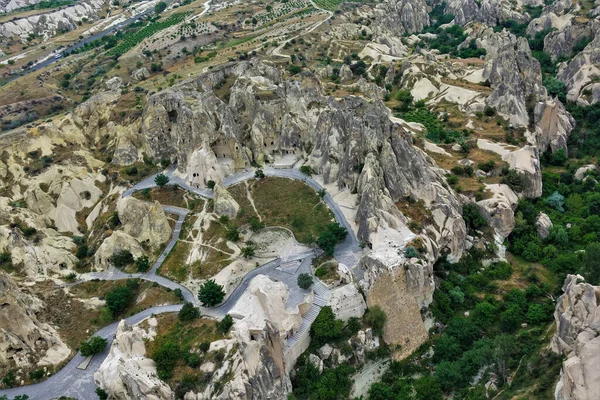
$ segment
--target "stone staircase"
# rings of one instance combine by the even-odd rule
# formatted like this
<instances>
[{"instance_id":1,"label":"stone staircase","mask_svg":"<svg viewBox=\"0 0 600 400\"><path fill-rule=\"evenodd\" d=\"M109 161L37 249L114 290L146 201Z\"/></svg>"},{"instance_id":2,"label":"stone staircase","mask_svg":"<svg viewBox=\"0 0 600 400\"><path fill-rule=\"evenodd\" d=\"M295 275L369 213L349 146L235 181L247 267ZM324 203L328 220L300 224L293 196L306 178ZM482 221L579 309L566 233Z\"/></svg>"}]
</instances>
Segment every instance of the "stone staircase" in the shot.
<instances>
[{"instance_id":1,"label":"stone staircase","mask_svg":"<svg viewBox=\"0 0 600 400\"><path fill-rule=\"evenodd\" d=\"M293 345L297 343L304 334L308 334L310 327L318 315L322 307L326 306L328 304L330 296L330 292L328 288L318 280L315 280L312 287L314 295L313 302L309 310L303 317L301 325L297 331L295 332L293 336L287 339L286 347L286 351L290 349Z\"/></svg>"}]
</instances>

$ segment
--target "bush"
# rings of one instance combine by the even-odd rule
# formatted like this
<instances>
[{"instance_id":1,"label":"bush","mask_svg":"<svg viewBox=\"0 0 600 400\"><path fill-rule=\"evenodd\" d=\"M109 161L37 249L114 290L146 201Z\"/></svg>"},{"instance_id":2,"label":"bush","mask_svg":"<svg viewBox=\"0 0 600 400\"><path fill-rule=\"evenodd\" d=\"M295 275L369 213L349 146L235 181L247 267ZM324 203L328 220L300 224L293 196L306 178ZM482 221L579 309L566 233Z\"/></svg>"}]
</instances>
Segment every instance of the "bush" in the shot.
<instances>
[{"instance_id":1,"label":"bush","mask_svg":"<svg viewBox=\"0 0 600 400\"><path fill-rule=\"evenodd\" d=\"M246 246L240 250L244 258L250 258L254 256L255 254L255 250L254 246Z\"/></svg>"},{"instance_id":2,"label":"bush","mask_svg":"<svg viewBox=\"0 0 600 400\"><path fill-rule=\"evenodd\" d=\"M264 223L262 223L258 217L254 216L249 218L248 222L252 231L255 232L259 231L265 227Z\"/></svg>"},{"instance_id":3,"label":"bush","mask_svg":"<svg viewBox=\"0 0 600 400\"><path fill-rule=\"evenodd\" d=\"M222 320L218 322L217 327L217 328L221 333L225 334L229 332L233 325L233 318L228 313Z\"/></svg>"},{"instance_id":4,"label":"bush","mask_svg":"<svg viewBox=\"0 0 600 400\"><path fill-rule=\"evenodd\" d=\"M228 240L232 242L236 242L240 240L240 234L238 228L234 226L230 226L226 231L225 234L225 238Z\"/></svg>"},{"instance_id":5,"label":"bush","mask_svg":"<svg viewBox=\"0 0 600 400\"><path fill-rule=\"evenodd\" d=\"M169 177L161 173L157 175L154 180L157 186L162 187L166 185L169 181Z\"/></svg>"},{"instance_id":6,"label":"bush","mask_svg":"<svg viewBox=\"0 0 600 400\"><path fill-rule=\"evenodd\" d=\"M360 321L361 320L357 317L350 317L347 322L346 329L350 335L356 334L361 328L362 327Z\"/></svg>"},{"instance_id":7,"label":"bush","mask_svg":"<svg viewBox=\"0 0 600 400\"><path fill-rule=\"evenodd\" d=\"M98 396L99 400L106 400L108 399L108 395L106 391L99 387L97 387L95 391L96 395Z\"/></svg>"},{"instance_id":8,"label":"bush","mask_svg":"<svg viewBox=\"0 0 600 400\"><path fill-rule=\"evenodd\" d=\"M484 217L480 213L479 208L474 204L467 204L462 207L463 214L463 218L468 229L471 230L479 230L487 226L487 222Z\"/></svg>"},{"instance_id":9,"label":"bush","mask_svg":"<svg viewBox=\"0 0 600 400\"><path fill-rule=\"evenodd\" d=\"M336 243L344 240L348 234L347 230L337 223L331 223L327 225L326 230L321 233L318 238L316 242L319 247L323 250L326 255L332 257L334 253Z\"/></svg>"},{"instance_id":10,"label":"bush","mask_svg":"<svg viewBox=\"0 0 600 400\"><path fill-rule=\"evenodd\" d=\"M367 312L364 317L365 321L373 330L376 334L381 335L383 332L384 327L387 320L387 317L385 313L379 306L375 305L375 306L369 308Z\"/></svg>"},{"instance_id":11,"label":"bush","mask_svg":"<svg viewBox=\"0 0 600 400\"><path fill-rule=\"evenodd\" d=\"M301 72L302 70L302 68L300 66L296 65L292 65L289 67L289 71L291 75L295 75Z\"/></svg>"},{"instance_id":12,"label":"bush","mask_svg":"<svg viewBox=\"0 0 600 400\"><path fill-rule=\"evenodd\" d=\"M198 319L200 316L200 312L198 308L194 307L194 305L190 302L185 302L178 314L178 317L180 321L185 322L189 322Z\"/></svg>"},{"instance_id":13,"label":"bush","mask_svg":"<svg viewBox=\"0 0 600 400\"><path fill-rule=\"evenodd\" d=\"M137 259L136 259L135 263L137 271L143 273L148 271L150 267L149 261L147 256L142 256Z\"/></svg>"},{"instance_id":14,"label":"bush","mask_svg":"<svg viewBox=\"0 0 600 400\"><path fill-rule=\"evenodd\" d=\"M343 321L336 319L334 314L330 306L326 306L322 308L311 326L310 331L311 339L315 346L320 347L334 340L336 340L342 337L344 325Z\"/></svg>"},{"instance_id":15,"label":"bush","mask_svg":"<svg viewBox=\"0 0 600 400\"><path fill-rule=\"evenodd\" d=\"M107 339L102 338L98 336L93 336L87 341L82 343L80 347L80 351L82 355L86 357L93 355L98 354L104 351L108 342Z\"/></svg>"},{"instance_id":16,"label":"bush","mask_svg":"<svg viewBox=\"0 0 600 400\"><path fill-rule=\"evenodd\" d=\"M160 379L166 380L172 377L173 370L180 355L180 350L177 344L171 341L166 341L160 345L160 346L152 355L152 359L156 362L157 374Z\"/></svg>"},{"instance_id":17,"label":"bush","mask_svg":"<svg viewBox=\"0 0 600 400\"><path fill-rule=\"evenodd\" d=\"M113 265L118 268L122 268L127 266L133 263L134 259L132 253L128 250L124 249L114 253L111 260Z\"/></svg>"},{"instance_id":18,"label":"bush","mask_svg":"<svg viewBox=\"0 0 600 400\"><path fill-rule=\"evenodd\" d=\"M419 258L420 256L419 252L412 246L407 246L405 249L404 254L406 258Z\"/></svg>"},{"instance_id":19,"label":"bush","mask_svg":"<svg viewBox=\"0 0 600 400\"><path fill-rule=\"evenodd\" d=\"M255 178L260 179L265 178L265 175L262 169L261 170L260 168L255 171Z\"/></svg>"},{"instance_id":20,"label":"bush","mask_svg":"<svg viewBox=\"0 0 600 400\"><path fill-rule=\"evenodd\" d=\"M488 160L488 161L478 164L478 169L479 169L487 173L491 172L495 167L495 161L493 160Z\"/></svg>"},{"instance_id":21,"label":"bush","mask_svg":"<svg viewBox=\"0 0 600 400\"><path fill-rule=\"evenodd\" d=\"M307 273L302 273L300 274L299 274L297 279L297 283L299 287L305 290L307 290L312 286L313 282L313 278Z\"/></svg>"},{"instance_id":22,"label":"bush","mask_svg":"<svg viewBox=\"0 0 600 400\"><path fill-rule=\"evenodd\" d=\"M132 296L132 290L125 286L117 286L108 292L105 299L106 307L112 312L113 316L117 315L121 312L128 306Z\"/></svg>"},{"instance_id":23,"label":"bush","mask_svg":"<svg viewBox=\"0 0 600 400\"><path fill-rule=\"evenodd\" d=\"M184 298L182 291L180 288L175 288L173 291L174 295L178 298L183 300ZM154 283L156 283L155 281Z\"/></svg>"},{"instance_id":24,"label":"bush","mask_svg":"<svg viewBox=\"0 0 600 400\"><path fill-rule=\"evenodd\" d=\"M207 188L213 190L216 184L216 182L214 180L209 180L207 183Z\"/></svg>"},{"instance_id":25,"label":"bush","mask_svg":"<svg viewBox=\"0 0 600 400\"><path fill-rule=\"evenodd\" d=\"M300 172L311 177L314 172L313 169L309 166L308 165L304 165L299 168Z\"/></svg>"},{"instance_id":26,"label":"bush","mask_svg":"<svg viewBox=\"0 0 600 400\"><path fill-rule=\"evenodd\" d=\"M201 302L203 306L212 307L222 302L225 296L225 293L222 286L217 284L214 280L206 280L200 287L198 294L198 298Z\"/></svg>"},{"instance_id":27,"label":"bush","mask_svg":"<svg viewBox=\"0 0 600 400\"><path fill-rule=\"evenodd\" d=\"M525 189L526 181L524 174L514 169L510 169L502 176L501 183L506 184L512 189L516 192L521 192Z\"/></svg>"}]
</instances>

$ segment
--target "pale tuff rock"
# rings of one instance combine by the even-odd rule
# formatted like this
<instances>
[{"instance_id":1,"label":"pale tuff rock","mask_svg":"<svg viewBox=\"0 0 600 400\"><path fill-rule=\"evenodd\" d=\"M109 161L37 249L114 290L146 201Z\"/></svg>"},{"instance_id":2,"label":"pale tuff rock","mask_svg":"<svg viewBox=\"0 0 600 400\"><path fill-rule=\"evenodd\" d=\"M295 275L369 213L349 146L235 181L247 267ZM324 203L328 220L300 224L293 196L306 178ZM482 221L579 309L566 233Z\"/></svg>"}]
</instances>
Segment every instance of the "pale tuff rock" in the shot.
<instances>
[{"instance_id":1,"label":"pale tuff rock","mask_svg":"<svg viewBox=\"0 0 600 400\"><path fill-rule=\"evenodd\" d=\"M598 169L597 165L592 164L588 164L577 169L577 170L574 175L575 179L580 181L585 179L586 176L589 171L597 171Z\"/></svg>"},{"instance_id":2,"label":"pale tuff rock","mask_svg":"<svg viewBox=\"0 0 600 400\"><path fill-rule=\"evenodd\" d=\"M372 283L364 287L367 292L367 302L368 306L378 305L387 314L387 320L383 334L384 341L389 344L398 344L402 346L401 350L396 356L405 357L427 340L428 334L420 314L418 299L431 301L434 288L432 268L427 270L422 267L414 270L406 269L402 266L390 268L386 266L380 261L369 255L361 260L362 267L366 269L365 274L365 280ZM416 277L413 272L419 272ZM414 274L409 274L409 270Z\"/></svg>"},{"instance_id":3,"label":"pale tuff rock","mask_svg":"<svg viewBox=\"0 0 600 400\"><path fill-rule=\"evenodd\" d=\"M131 75L132 78L137 81L141 81L146 79L150 77L150 74L146 67L142 67L132 72Z\"/></svg>"},{"instance_id":4,"label":"pale tuff rock","mask_svg":"<svg viewBox=\"0 0 600 400\"><path fill-rule=\"evenodd\" d=\"M491 225L501 243L511 233L515 225L514 212L518 204L518 196L513 192L509 186L502 184L487 184L484 189L492 193L492 197L487 199L481 200L476 203L483 212L481 213Z\"/></svg>"},{"instance_id":5,"label":"pale tuff rock","mask_svg":"<svg viewBox=\"0 0 600 400\"><path fill-rule=\"evenodd\" d=\"M522 23L527 22L528 18L527 16L513 9L511 3L499 0L485 0L479 3L473 0L451 0L446 5L444 12L455 16L453 22L460 25L465 25L470 22L474 21L483 23L488 26L494 26L501 22L512 20Z\"/></svg>"},{"instance_id":6,"label":"pale tuff rock","mask_svg":"<svg viewBox=\"0 0 600 400\"><path fill-rule=\"evenodd\" d=\"M371 328L366 328L368 329L358 331L355 337L353 337L348 340L348 344L351 346L353 359L352 360L354 364L362 365L367 362L367 352L372 351L377 349L380 345L379 337L375 334Z\"/></svg>"},{"instance_id":7,"label":"pale tuff rock","mask_svg":"<svg viewBox=\"0 0 600 400\"><path fill-rule=\"evenodd\" d=\"M140 155L138 151L139 141L139 132L140 126L139 122L133 123L125 127L109 122L107 128L111 137L114 137L113 145L114 149L112 161L113 164L122 166L132 164L140 159Z\"/></svg>"},{"instance_id":8,"label":"pale tuff rock","mask_svg":"<svg viewBox=\"0 0 600 400\"><path fill-rule=\"evenodd\" d=\"M340 69L339 75L342 83L346 83L352 79L353 78L353 74L350 68L347 64L343 64L341 68Z\"/></svg>"},{"instance_id":9,"label":"pale tuff rock","mask_svg":"<svg viewBox=\"0 0 600 400\"><path fill-rule=\"evenodd\" d=\"M148 320L150 327L150 333L137 325L131 326L124 319L120 322L108 355L94 375L94 379L97 385L109 393L112 399L121 400L135 399L164 400L173 398L171 388L156 376L156 367L154 361L145 357L145 340L151 338L155 335L152 328L156 326L156 319L152 318Z\"/></svg>"},{"instance_id":10,"label":"pale tuff rock","mask_svg":"<svg viewBox=\"0 0 600 400\"><path fill-rule=\"evenodd\" d=\"M95 186L95 178L90 176L83 179L76 178L64 183L56 203L56 208L54 217L57 229L61 232L71 232L75 235L80 234L79 229L79 225L76 218L76 213L86 208L92 208L101 197L102 191Z\"/></svg>"},{"instance_id":11,"label":"pale tuff rock","mask_svg":"<svg viewBox=\"0 0 600 400\"><path fill-rule=\"evenodd\" d=\"M17 230L2 226L0 229L0 249L4 249L11 253L11 260L14 265L22 266L23 273L30 277L35 278L41 276L49 276L53 275L66 276L72 271L78 259L71 253L76 247L71 238L58 234L55 230L48 228L38 228L37 239L31 240L23 237Z\"/></svg>"},{"instance_id":12,"label":"pale tuff rock","mask_svg":"<svg viewBox=\"0 0 600 400\"><path fill-rule=\"evenodd\" d=\"M352 284L348 284L334 289L331 292L331 296L329 302L329 304L337 318L347 322L352 317L361 318L366 310L366 304L356 285Z\"/></svg>"},{"instance_id":13,"label":"pale tuff rock","mask_svg":"<svg viewBox=\"0 0 600 400\"><path fill-rule=\"evenodd\" d=\"M142 201L132 197L121 198L117 203L117 211L125 233L134 238L139 242L147 243L150 247L155 249L169 240L172 234L172 230L166 215L160 204L156 202L153 204Z\"/></svg>"},{"instance_id":14,"label":"pale tuff rock","mask_svg":"<svg viewBox=\"0 0 600 400\"><path fill-rule=\"evenodd\" d=\"M216 154L210 149L200 148L192 153L187 168L187 178L189 184L194 187L201 188L205 188L208 182L212 180L217 183L221 182L225 175L229 175L233 172L227 164L223 165L219 163Z\"/></svg>"},{"instance_id":15,"label":"pale tuff rock","mask_svg":"<svg viewBox=\"0 0 600 400\"><path fill-rule=\"evenodd\" d=\"M567 152L568 150L567 142L571 132L575 126L575 121L569 112L566 111L564 106L557 98L543 102L538 102L535 107L534 112L536 146L541 154L549 149L553 153L561 149Z\"/></svg>"},{"instance_id":16,"label":"pale tuff rock","mask_svg":"<svg viewBox=\"0 0 600 400\"><path fill-rule=\"evenodd\" d=\"M311 364L321 373L323 372L324 365L323 360L316 355L314 354L309 354L308 357L307 361Z\"/></svg>"},{"instance_id":17,"label":"pale tuff rock","mask_svg":"<svg viewBox=\"0 0 600 400\"><path fill-rule=\"evenodd\" d=\"M220 185L216 185L214 188L214 211L217 215L222 216L226 216L230 218L235 218L239 210L239 205L231 195L224 187Z\"/></svg>"},{"instance_id":18,"label":"pale tuff rock","mask_svg":"<svg viewBox=\"0 0 600 400\"><path fill-rule=\"evenodd\" d=\"M546 97L546 91L542 84L541 70L539 62L532 57L526 38L518 38L515 44L507 46L500 51L497 56L487 58L483 74L483 78L489 81L494 91L486 100L486 104L493 107L514 124L520 126L529 126L529 119L527 108L527 102L532 100L527 98L533 97L534 101Z\"/></svg>"},{"instance_id":19,"label":"pale tuff rock","mask_svg":"<svg viewBox=\"0 0 600 400\"><path fill-rule=\"evenodd\" d=\"M213 374L213 382L201 393L186 393L185 400L232 399L273 399L286 398L291 389L291 383L286 371L285 359L283 351L284 339L301 325L301 317L298 310L287 310L285 305L289 291L284 283L271 281L267 276L259 275L252 280L243 295L230 312L235 320L232 338L211 343L210 351L225 348L228 354L222 367ZM229 370L234 378L224 384L222 392L215 386L218 377L222 376Z\"/></svg>"},{"instance_id":20,"label":"pale tuff rock","mask_svg":"<svg viewBox=\"0 0 600 400\"><path fill-rule=\"evenodd\" d=\"M41 300L23 292L5 272L0 271L0 331L0 364L7 368L4 372L14 368L27 368L48 365L58 365L68 358L71 352L67 345L62 342L57 332L50 326L39 321L36 317L36 313L40 311L44 306Z\"/></svg>"},{"instance_id":21,"label":"pale tuff rock","mask_svg":"<svg viewBox=\"0 0 600 400\"><path fill-rule=\"evenodd\" d=\"M542 15L538 18L532 19L529 23L527 30L527 34L530 36L535 36L536 33L547 30L555 29L560 31L563 28L570 23L570 16L564 17L560 17L553 13L554 12L550 12Z\"/></svg>"},{"instance_id":22,"label":"pale tuff rock","mask_svg":"<svg viewBox=\"0 0 600 400\"><path fill-rule=\"evenodd\" d=\"M366 241L382 222L393 229L405 226L407 221L393 204L401 198L411 196L425 201L426 206L440 211L445 217L437 219L430 229L440 240L434 248L433 259L446 247L455 259L460 257L465 229L460 216L460 204L453 192L445 188L443 172L434 167L433 161L412 145L411 135L391 119L389 112L377 98L381 93L372 93L373 102L349 95L340 101L324 95L320 82L308 70L294 80L283 81L278 71L265 62L251 61L221 67L150 97L142 117L142 134L151 157L178 160L178 172L192 185L202 187L209 178L216 181L234 171L250 166L252 161L258 164L288 155L305 156L309 165L322 175L325 184L333 183L361 196L357 217L359 239ZM212 85L226 76L237 79L232 87L229 102L225 103L212 92Z\"/></svg>"},{"instance_id":23,"label":"pale tuff rock","mask_svg":"<svg viewBox=\"0 0 600 400\"><path fill-rule=\"evenodd\" d=\"M122 231L115 231L110 237L106 238L95 253L94 257L96 268L105 269L109 267L114 253L123 250L129 250L135 258L141 257L146 253L140 244L136 239Z\"/></svg>"},{"instance_id":24,"label":"pale tuff rock","mask_svg":"<svg viewBox=\"0 0 600 400\"><path fill-rule=\"evenodd\" d=\"M29 5L33 5L38 3L42 0L3 0L1 1L0 2L0 12L4 13L12 11Z\"/></svg>"},{"instance_id":25,"label":"pale tuff rock","mask_svg":"<svg viewBox=\"0 0 600 400\"><path fill-rule=\"evenodd\" d=\"M575 399L580 400L588 400L595 399L600 391L600 305L598 299L600 295L600 287L585 283L583 278L578 275L568 275L563 286L563 295L558 298L554 316L557 324L557 329L552 340L552 350L567 357L562 366L561 376L556 388L555 397L559 400Z\"/></svg>"},{"instance_id":26,"label":"pale tuff rock","mask_svg":"<svg viewBox=\"0 0 600 400\"><path fill-rule=\"evenodd\" d=\"M554 226L550 218L547 214L540 212L536 219L536 228L537 234L541 239L545 239L548 237L550 229Z\"/></svg>"},{"instance_id":27,"label":"pale tuff rock","mask_svg":"<svg viewBox=\"0 0 600 400\"><path fill-rule=\"evenodd\" d=\"M537 148L532 146L526 146L518 150L513 151L502 156L503 161L507 162L511 169L515 169L524 174L525 180L525 187L523 191L523 195L528 198L536 198L542 196L542 182L541 169L539 157L539 152Z\"/></svg>"},{"instance_id":28,"label":"pale tuff rock","mask_svg":"<svg viewBox=\"0 0 600 400\"><path fill-rule=\"evenodd\" d=\"M587 45L585 49L574 57L565 68L558 72L557 77L567 85L567 99L570 101L577 101L585 105L590 103L581 97L585 89L593 82L594 78L600 76L600 70L598 66L600 63L600 35L597 35L591 43Z\"/></svg>"},{"instance_id":29,"label":"pale tuff rock","mask_svg":"<svg viewBox=\"0 0 600 400\"><path fill-rule=\"evenodd\" d=\"M572 55L574 46L582 39L593 39L600 28L600 24L597 20L592 20L586 24L569 24L562 27L562 29L551 32L544 38L544 51L548 53L555 59L563 56L568 57ZM562 18L568 20L568 15Z\"/></svg>"},{"instance_id":30,"label":"pale tuff rock","mask_svg":"<svg viewBox=\"0 0 600 400\"><path fill-rule=\"evenodd\" d=\"M9 38L15 36L20 37L22 42L26 43L29 34L34 33L46 39L55 35L64 29L73 31L84 18L90 21L96 20L107 3L103 0L85 0L62 9L55 10L45 13L33 15L0 23L0 36Z\"/></svg>"},{"instance_id":31,"label":"pale tuff rock","mask_svg":"<svg viewBox=\"0 0 600 400\"><path fill-rule=\"evenodd\" d=\"M280 282L274 282L264 275L259 275L252 280L247 289L230 314L234 317L235 322L230 338L212 342L210 346L209 352L221 350L225 351L225 360L218 365L206 362L200 367L204 371L212 373L212 378L202 393L187 392L185 396L185 400L281 399L286 398L291 389L291 381L286 373L282 339L300 326L301 318L297 310L286 310L285 305L288 293L286 285ZM111 397L120 400L131 400L141 398L161 400L170 400L173 396L170 388L156 377L155 363L145 355L144 338L152 337L156 321L150 318L151 333L148 333L139 327L130 327L123 320L120 324L109 355L95 375L95 382L107 391ZM222 379L226 376L230 376L230 380Z\"/></svg>"},{"instance_id":32,"label":"pale tuff rock","mask_svg":"<svg viewBox=\"0 0 600 400\"><path fill-rule=\"evenodd\" d=\"M388 33L394 36L401 36L406 33L420 32L430 24L427 3L423 0L391 0L378 4L374 12L376 17L375 26L376 33Z\"/></svg>"}]
</instances>

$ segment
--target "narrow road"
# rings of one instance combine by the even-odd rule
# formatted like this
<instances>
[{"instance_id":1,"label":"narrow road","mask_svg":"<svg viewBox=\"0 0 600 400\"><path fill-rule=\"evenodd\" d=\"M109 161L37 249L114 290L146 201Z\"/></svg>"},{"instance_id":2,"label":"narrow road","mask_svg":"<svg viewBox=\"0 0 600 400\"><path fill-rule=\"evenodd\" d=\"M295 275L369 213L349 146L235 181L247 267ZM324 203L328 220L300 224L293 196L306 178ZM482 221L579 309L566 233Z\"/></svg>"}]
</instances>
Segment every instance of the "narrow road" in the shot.
<instances>
[{"instance_id":1,"label":"narrow road","mask_svg":"<svg viewBox=\"0 0 600 400\"><path fill-rule=\"evenodd\" d=\"M82 275L82 281L94 279L114 280L130 278L138 278L148 280L173 289L180 288L185 300L193 303L200 308L201 314L215 318L222 318L230 311L240 298L253 278L261 274L269 276L273 279L286 283L291 290L287 306L300 304L306 292L297 287L297 276L301 273L310 273L312 260L316 256L313 250L269 262L253 270L244 277L225 302L216 307L208 308L200 306L196 297L188 288L155 274L178 240L183 222L190 210L172 206L162 206L166 212L177 214L178 219L169 243L157 261L147 273L127 274L115 268L100 272L95 272ZM22 387L0 390L0 396L6 395L10 398L22 394L27 394L31 400L43 400L66 396L78 399L96 399L95 386L93 376L107 356L118 326L117 321L93 334L108 339L108 346L104 352L93 357L86 370L76 368L85 358L78 352L63 368L43 382ZM323 199L332 211L337 221L349 231L345 241L336 246L335 258L353 268L362 250L355 235L340 209L328 193ZM326 304L329 297L329 290L317 281L314 286L315 297L309 312L304 316L301 328L286 342L286 351L290 351L301 335L305 335L321 307ZM303 181L317 191L322 189L318 182L295 169L276 169L268 167L262 170L268 176L289 178ZM182 305L175 305L151 307L124 320L133 325L153 315L170 312L178 312ZM206 198L212 198L212 190L193 188L174 175L175 166L163 171L170 178L170 182ZM224 186L231 186L249 179L254 179L254 170L249 170L231 175L224 180ZM142 180L124 193L121 197L128 197L136 191L157 186L154 182L156 174ZM280 267L294 262L299 263L298 267L289 272Z\"/></svg>"}]
</instances>

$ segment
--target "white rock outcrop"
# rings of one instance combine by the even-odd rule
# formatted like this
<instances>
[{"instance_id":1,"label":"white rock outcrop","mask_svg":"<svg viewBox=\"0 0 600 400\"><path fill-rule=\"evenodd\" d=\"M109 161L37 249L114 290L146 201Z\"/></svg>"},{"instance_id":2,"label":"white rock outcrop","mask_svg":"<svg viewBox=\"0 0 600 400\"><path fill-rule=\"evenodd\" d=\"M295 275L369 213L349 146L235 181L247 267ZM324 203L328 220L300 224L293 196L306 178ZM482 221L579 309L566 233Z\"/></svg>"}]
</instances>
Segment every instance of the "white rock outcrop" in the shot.
<instances>
[{"instance_id":1,"label":"white rock outcrop","mask_svg":"<svg viewBox=\"0 0 600 400\"><path fill-rule=\"evenodd\" d=\"M157 322L155 318L151 318L146 321L150 327L148 331L137 325L131 326L124 319L120 322L108 355L94 375L96 384L110 394L111 398L120 400L131 399L166 400L172 398L171 388L157 377L155 361L145 357L145 341L154 337L155 333L154 328Z\"/></svg>"},{"instance_id":2,"label":"white rock outcrop","mask_svg":"<svg viewBox=\"0 0 600 400\"><path fill-rule=\"evenodd\" d=\"M227 190L221 185L216 185L214 189L214 211L217 215L222 216L226 216L232 219L236 217L240 207L239 205Z\"/></svg>"},{"instance_id":3,"label":"white rock outcrop","mask_svg":"<svg viewBox=\"0 0 600 400\"><path fill-rule=\"evenodd\" d=\"M591 400L596 398L600 392L600 286L593 286L584 282L583 276L575 275L568 275L563 286L563 295L557 299L557 304L554 316L557 324L557 329L552 340L552 350L567 358L563 361L560 379L555 390L555 396L557 400Z\"/></svg>"},{"instance_id":4,"label":"white rock outcrop","mask_svg":"<svg viewBox=\"0 0 600 400\"><path fill-rule=\"evenodd\" d=\"M172 230L167 217L159 202L153 204L131 197L121 198L117 203L117 211L125 233L134 238L141 243L146 243L152 248L157 248L162 244L168 242L171 236Z\"/></svg>"},{"instance_id":5,"label":"white rock outcrop","mask_svg":"<svg viewBox=\"0 0 600 400\"><path fill-rule=\"evenodd\" d=\"M35 314L45 307L43 302L34 296L24 293L17 285L12 278L0 270L0 364L9 370L16 368L29 368L45 366L55 366L67 359L71 352L67 345L63 342L57 332L49 325L38 320Z\"/></svg>"}]
</instances>

